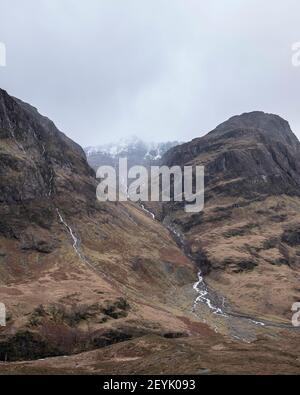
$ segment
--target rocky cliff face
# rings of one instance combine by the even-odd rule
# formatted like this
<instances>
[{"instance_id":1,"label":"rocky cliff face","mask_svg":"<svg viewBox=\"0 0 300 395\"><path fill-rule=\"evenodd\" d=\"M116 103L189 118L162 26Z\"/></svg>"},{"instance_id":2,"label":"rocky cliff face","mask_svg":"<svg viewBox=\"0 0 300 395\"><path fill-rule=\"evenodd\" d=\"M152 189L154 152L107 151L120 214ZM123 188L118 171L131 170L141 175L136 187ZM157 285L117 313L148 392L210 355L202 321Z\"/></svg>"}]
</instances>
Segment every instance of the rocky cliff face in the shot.
<instances>
[{"instance_id":1,"label":"rocky cliff face","mask_svg":"<svg viewBox=\"0 0 300 395\"><path fill-rule=\"evenodd\" d=\"M252 112L233 117L202 138L196 139L189 143L174 148L167 152L163 159L163 163L170 165L179 164L201 164L205 166L206 184L206 199L210 198L216 194L226 196L252 198L263 195L282 194L299 195L300 187L300 144L287 122L278 116L261 112Z\"/></svg>"},{"instance_id":2,"label":"rocky cliff face","mask_svg":"<svg viewBox=\"0 0 300 395\"><path fill-rule=\"evenodd\" d=\"M95 200L94 196L95 182L92 171L88 165L83 150L57 129L49 119L40 115L36 109L25 103L8 95L5 91L0 90L0 135L1 141L0 154L1 170L0 197L1 201L0 216L0 232L5 236L19 239L26 230L29 224L40 226L47 230L56 219L57 215L55 209L59 206L71 213L75 213L92 208Z\"/></svg>"},{"instance_id":3,"label":"rocky cliff face","mask_svg":"<svg viewBox=\"0 0 300 395\"><path fill-rule=\"evenodd\" d=\"M84 151L56 128L52 121L43 116L34 108L0 90L0 301L6 305L8 320L7 327L0 329L0 359L14 360L72 353L100 347L149 333L155 333L162 336L166 333L186 333L187 325L179 317L191 314L182 306L192 304L192 293L185 290L191 290L195 275L193 264L182 254L167 231L139 208L131 204L99 203L96 199L96 182L93 171L88 165ZM175 299L171 294L177 290L179 296Z\"/></svg>"},{"instance_id":4,"label":"rocky cliff face","mask_svg":"<svg viewBox=\"0 0 300 395\"><path fill-rule=\"evenodd\" d=\"M205 165L205 210L198 214L186 214L181 205L171 203L164 204L158 212L163 220L182 233L195 257L200 256L199 263L208 275L207 282L216 289L223 292L236 310L241 310L263 315L290 318L291 303L300 299L298 282L300 278L300 265L298 235L300 216L300 143L291 130L288 123L278 116L259 112L253 112L231 118L203 137L172 149L163 157L162 162L170 166L177 165Z\"/></svg>"}]
</instances>

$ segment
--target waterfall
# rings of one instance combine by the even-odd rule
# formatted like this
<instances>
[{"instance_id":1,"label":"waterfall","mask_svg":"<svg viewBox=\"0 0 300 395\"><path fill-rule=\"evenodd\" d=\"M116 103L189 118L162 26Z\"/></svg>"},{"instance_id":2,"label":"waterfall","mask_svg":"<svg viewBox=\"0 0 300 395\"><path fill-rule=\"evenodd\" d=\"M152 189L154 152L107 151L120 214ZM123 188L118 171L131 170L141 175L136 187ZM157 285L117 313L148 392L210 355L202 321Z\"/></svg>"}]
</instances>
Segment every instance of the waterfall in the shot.
<instances>
[{"instance_id":1,"label":"waterfall","mask_svg":"<svg viewBox=\"0 0 300 395\"><path fill-rule=\"evenodd\" d=\"M85 262L87 261L80 251L79 246L79 240L76 236L72 229L65 221L60 213L58 208L56 208L57 213L59 217L60 221L66 228L71 236L71 237L73 241L73 248L78 256L79 256L79 258Z\"/></svg>"},{"instance_id":2,"label":"waterfall","mask_svg":"<svg viewBox=\"0 0 300 395\"><path fill-rule=\"evenodd\" d=\"M142 203L141 206L142 210L146 212L146 213L151 215L153 219L154 221L155 219L156 218L154 213L153 213L147 209L145 207Z\"/></svg>"}]
</instances>

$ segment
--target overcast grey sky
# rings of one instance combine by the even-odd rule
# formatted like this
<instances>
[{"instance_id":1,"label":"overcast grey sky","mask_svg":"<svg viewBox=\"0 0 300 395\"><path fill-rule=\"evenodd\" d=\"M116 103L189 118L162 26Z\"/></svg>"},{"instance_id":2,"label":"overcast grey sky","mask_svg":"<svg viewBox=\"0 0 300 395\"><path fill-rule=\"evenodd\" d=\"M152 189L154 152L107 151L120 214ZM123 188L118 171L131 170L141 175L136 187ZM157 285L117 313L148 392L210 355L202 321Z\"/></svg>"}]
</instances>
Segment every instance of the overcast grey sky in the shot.
<instances>
[{"instance_id":1,"label":"overcast grey sky","mask_svg":"<svg viewBox=\"0 0 300 395\"><path fill-rule=\"evenodd\" d=\"M187 140L204 134L229 117L246 111L259 110L276 113L288 119L296 134L300 137L300 68L292 67L292 43L300 41L300 0L84 0L0 0L0 42L5 43L7 51L7 67L0 67L0 86L11 94L29 102L54 121L61 130L83 146L100 144L135 134L147 140Z\"/></svg>"}]
</instances>

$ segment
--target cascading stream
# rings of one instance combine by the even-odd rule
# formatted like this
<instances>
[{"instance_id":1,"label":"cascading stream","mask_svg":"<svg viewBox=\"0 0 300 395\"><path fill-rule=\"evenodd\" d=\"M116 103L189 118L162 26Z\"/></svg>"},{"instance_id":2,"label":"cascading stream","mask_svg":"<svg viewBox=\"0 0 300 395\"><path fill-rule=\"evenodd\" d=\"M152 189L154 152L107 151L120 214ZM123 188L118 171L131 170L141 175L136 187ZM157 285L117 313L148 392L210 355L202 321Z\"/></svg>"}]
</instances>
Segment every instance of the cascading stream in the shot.
<instances>
[{"instance_id":1,"label":"cascading stream","mask_svg":"<svg viewBox=\"0 0 300 395\"><path fill-rule=\"evenodd\" d=\"M64 219L60 212L58 208L56 208L56 211L58 215L60 222L64 225L71 237L73 242L72 246L76 254L84 264L88 266L91 270L102 277L104 277L110 282L111 279L108 275L97 268L91 263L89 261L80 250L80 241L73 230L72 229L67 223Z\"/></svg>"},{"instance_id":2,"label":"cascading stream","mask_svg":"<svg viewBox=\"0 0 300 395\"><path fill-rule=\"evenodd\" d=\"M202 276L202 274L200 270L198 273L198 281L193 285L193 289L198 293L198 295L194 302L193 307L193 312L195 312L196 307L198 303L205 303L214 314L221 315L227 318L227 314L223 312L223 310L219 307L214 306L208 296L209 294L207 287Z\"/></svg>"},{"instance_id":3,"label":"cascading stream","mask_svg":"<svg viewBox=\"0 0 300 395\"><path fill-rule=\"evenodd\" d=\"M142 203L141 206L142 210L146 212L147 214L151 215L152 219L154 220L156 219L155 214L150 211L147 209L145 207Z\"/></svg>"},{"instance_id":4,"label":"cascading stream","mask_svg":"<svg viewBox=\"0 0 300 395\"><path fill-rule=\"evenodd\" d=\"M214 314L220 316L227 319L232 318L243 320L247 321L254 325L264 327L275 327L291 329L298 329L290 325L282 323L277 323L270 321L262 321L258 320L254 317L248 316L241 313L227 312L224 311L225 305L225 299L223 296L222 302L222 306L214 304L209 296L210 292L203 278L201 270L198 273L198 280L193 284L193 288L197 293L198 295L194 301L192 308L192 311L195 315L195 310L198 304L205 304L210 310ZM181 247L184 252L188 258L194 261L193 256L188 252L186 247L186 243L183 236L179 231L169 224L170 225L165 225L169 231L173 234L175 240ZM156 220L155 214L145 208L145 206L141 204L141 209L148 214L152 216L153 220Z\"/></svg>"},{"instance_id":5,"label":"cascading stream","mask_svg":"<svg viewBox=\"0 0 300 395\"><path fill-rule=\"evenodd\" d=\"M9 132L11 136L11 137L14 141L18 148L24 153L26 153L26 152L22 144L18 142L18 141L15 135L12 124L11 123L9 119L8 121L9 127ZM7 112L6 114L6 109L4 108L5 113L7 118L8 119Z\"/></svg>"},{"instance_id":6,"label":"cascading stream","mask_svg":"<svg viewBox=\"0 0 300 395\"><path fill-rule=\"evenodd\" d=\"M109 281L111 280L109 276L105 273L101 271L100 271L92 264L91 264L81 251L80 248L80 241L73 230L68 224L63 217L58 208L56 208L56 211L58 215L60 221L64 226L70 235L73 241L72 246L76 254L80 259L82 261L93 270L97 274L107 278L108 282ZM149 212L147 213L151 214L152 218L155 219L155 215L153 213ZM128 214L129 213L126 213L128 217L132 220Z\"/></svg>"},{"instance_id":7,"label":"cascading stream","mask_svg":"<svg viewBox=\"0 0 300 395\"><path fill-rule=\"evenodd\" d=\"M72 229L65 221L60 213L58 208L56 208L57 213L59 217L61 223L65 226L72 238L73 242L73 248L80 259L86 262L86 260L81 253L79 249L79 241Z\"/></svg>"},{"instance_id":8,"label":"cascading stream","mask_svg":"<svg viewBox=\"0 0 300 395\"><path fill-rule=\"evenodd\" d=\"M202 275L201 270L198 273L198 280L193 284L193 288L198 294L193 304L192 311L195 313L196 306L201 303L206 305L212 312L213 314L221 316L227 319L231 317L236 318L250 322L255 325L259 326L268 327L272 326L293 329L297 329L287 324L283 324L266 321L262 322L257 320L253 317L250 317L245 315L228 312L224 312L222 308L217 306L212 302L209 296L209 291L205 282ZM97 272L96 268L87 260L80 250L80 242L72 229L66 222L60 213L58 208L56 208L57 213L61 223L65 226L73 241L73 247L75 251L79 258L93 270ZM179 242L184 249L184 239L180 232L168 225L169 230ZM152 216L153 220L155 220L155 215L150 211L142 207L141 208L145 211ZM193 257L185 251L186 255L193 261ZM222 307L224 307L225 301L223 296ZM106 276L103 272L102 275Z\"/></svg>"},{"instance_id":9,"label":"cascading stream","mask_svg":"<svg viewBox=\"0 0 300 395\"><path fill-rule=\"evenodd\" d=\"M195 300L193 304L192 310L195 314L195 311L197 304L202 303L206 304L211 311L215 314L224 316L225 317L227 316L225 312L219 307L215 306L209 297L209 292L203 278L201 270L199 270L198 275L198 280L194 283L193 288L197 293L198 295ZM172 226L168 226L169 231L173 234L181 246L183 249L186 244L183 235L179 232ZM185 252L186 254L192 261L194 260L190 253Z\"/></svg>"},{"instance_id":10,"label":"cascading stream","mask_svg":"<svg viewBox=\"0 0 300 395\"><path fill-rule=\"evenodd\" d=\"M209 296L210 292L205 282L200 269L198 273L198 280L194 283L193 288L198 294L193 304L192 311L195 313L196 306L201 303L206 305L212 312L213 314L221 316L227 319L231 317L240 319L245 320L257 326L267 327L268 326L275 326L287 328L291 328L291 326L284 324L278 324L271 322L263 322L251 317L245 315L226 312L223 309L225 305L225 298L223 297L222 307L214 304ZM183 235L171 225L166 226L173 235L174 235L175 239L184 251L187 256L193 261L193 257L186 249L186 244Z\"/></svg>"},{"instance_id":11,"label":"cascading stream","mask_svg":"<svg viewBox=\"0 0 300 395\"><path fill-rule=\"evenodd\" d=\"M193 285L193 289L198 293L198 295L193 304L193 306L192 311L195 312L195 309L198 303L205 303L214 314L216 314L221 315L225 317L227 316L220 307L217 307L213 305L212 301L208 298L209 293L207 289L207 287L202 276L202 274L200 270L198 273L198 281ZM184 240L182 235L174 228L169 226L168 228L179 241L181 245L184 245ZM154 213L147 209L145 207L142 203L141 207L143 211L152 216L153 220L156 218ZM192 259L191 255L189 257Z\"/></svg>"}]
</instances>

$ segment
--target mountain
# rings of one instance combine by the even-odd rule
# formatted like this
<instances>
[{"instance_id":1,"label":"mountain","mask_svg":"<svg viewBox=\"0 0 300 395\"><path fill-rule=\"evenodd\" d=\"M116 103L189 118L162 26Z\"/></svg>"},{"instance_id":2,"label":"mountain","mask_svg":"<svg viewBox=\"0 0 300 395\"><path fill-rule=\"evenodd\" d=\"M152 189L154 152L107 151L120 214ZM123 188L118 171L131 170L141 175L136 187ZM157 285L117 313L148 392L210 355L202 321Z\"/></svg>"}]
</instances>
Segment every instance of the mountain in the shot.
<instances>
[{"instance_id":1,"label":"mountain","mask_svg":"<svg viewBox=\"0 0 300 395\"><path fill-rule=\"evenodd\" d=\"M287 122L275 115L258 112L254 112L233 117L202 138L196 139L191 142L171 150L165 155L163 162L170 165L176 163L191 163L200 162L205 166L208 191L207 198L209 198L213 192L218 191L225 195L243 195L249 197L249 193L253 197L258 195L265 194L287 193L298 194L300 181L299 168L299 141L292 132ZM224 188L223 182L231 180L229 184ZM222 181L220 187L218 189L218 181Z\"/></svg>"},{"instance_id":2,"label":"mountain","mask_svg":"<svg viewBox=\"0 0 300 395\"><path fill-rule=\"evenodd\" d=\"M161 205L149 204L147 208L153 211L184 240L185 247L198 261L208 285L222 296L232 311L282 321L291 322L291 306L296 301L300 301L300 290L299 285L300 271L300 144L287 122L278 116L261 112L253 112L236 116L223 123L205 136L171 149L163 156L162 163L169 166L200 165L205 166L205 207L202 213L186 213L181 204L172 202Z\"/></svg>"},{"instance_id":3,"label":"mountain","mask_svg":"<svg viewBox=\"0 0 300 395\"><path fill-rule=\"evenodd\" d=\"M71 213L87 212L95 207L94 190L96 185L93 172L87 164L84 152L78 145L61 133L49 119L40 115L35 108L19 100L9 96L6 92L0 90L0 127L1 149L0 153L1 169L0 199L1 203L0 214L0 233L5 236L17 239L32 239L30 232L26 230L29 222L32 227L42 228L50 241L52 236L47 233L57 216L55 208L59 207ZM45 248L49 250L51 242L45 241ZM32 242L39 244L33 237Z\"/></svg>"},{"instance_id":4,"label":"mountain","mask_svg":"<svg viewBox=\"0 0 300 395\"><path fill-rule=\"evenodd\" d=\"M153 142L149 143L142 140L135 136L119 140L119 142L102 145L95 147L88 147L84 149L90 166L96 170L103 165L110 165L116 167L118 164L119 158L127 158L129 167L137 165L149 166L158 164L162 156L171 148L181 143L177 142L178 141L157 143Z\"/></svg>"},{"instance_id":5,"label":"mountain","mask_svg":"<svg viewBox=\"0 0 300 395\"><path fill-rule=\"evenodd\" d=\"M88 165L84 151L57 129L53 122L38 113L36 109L0 90L0 254L0 301L7 307L7 326L0 329L0 360L34 359L57 355L65 355L101 347L147 334L163 336L185 336L190 332L191 308L193 301L192 285L196 277L195 266L179 249L167 230L134 204L100 203L96 200L96 181L94 172Z\"/></svg>"},{"instance_id":6,"label":"mountain","mask_svg":"<svg viewBox=\"0 0 300 395\"><path fill-rule=\"evenodd\" d=\"M207 167L207 203L203 214L186 214L182 207L171 203L145 207L130 203L96 201L96 175L88 165L84 151L57 129L53 122L38 113L36 109L0 89L0 303L5 303L7 325L0 328L0 373L71 374L161 374L262 373L299 373L300 365L298 355L299 333L288 320L287 310L290 302L299 296L298 246L300 238L297 225L299 214L297 141L283 120L262 114L260 120L253 130L242 117L239 123L243 132L235 130L236 121L201 139L173 148L161 158L164 163L205 163ZM244 177L246 159L252 167ZM246 194L240 187L249 188Z\"/></svg>"}]
</instances>

